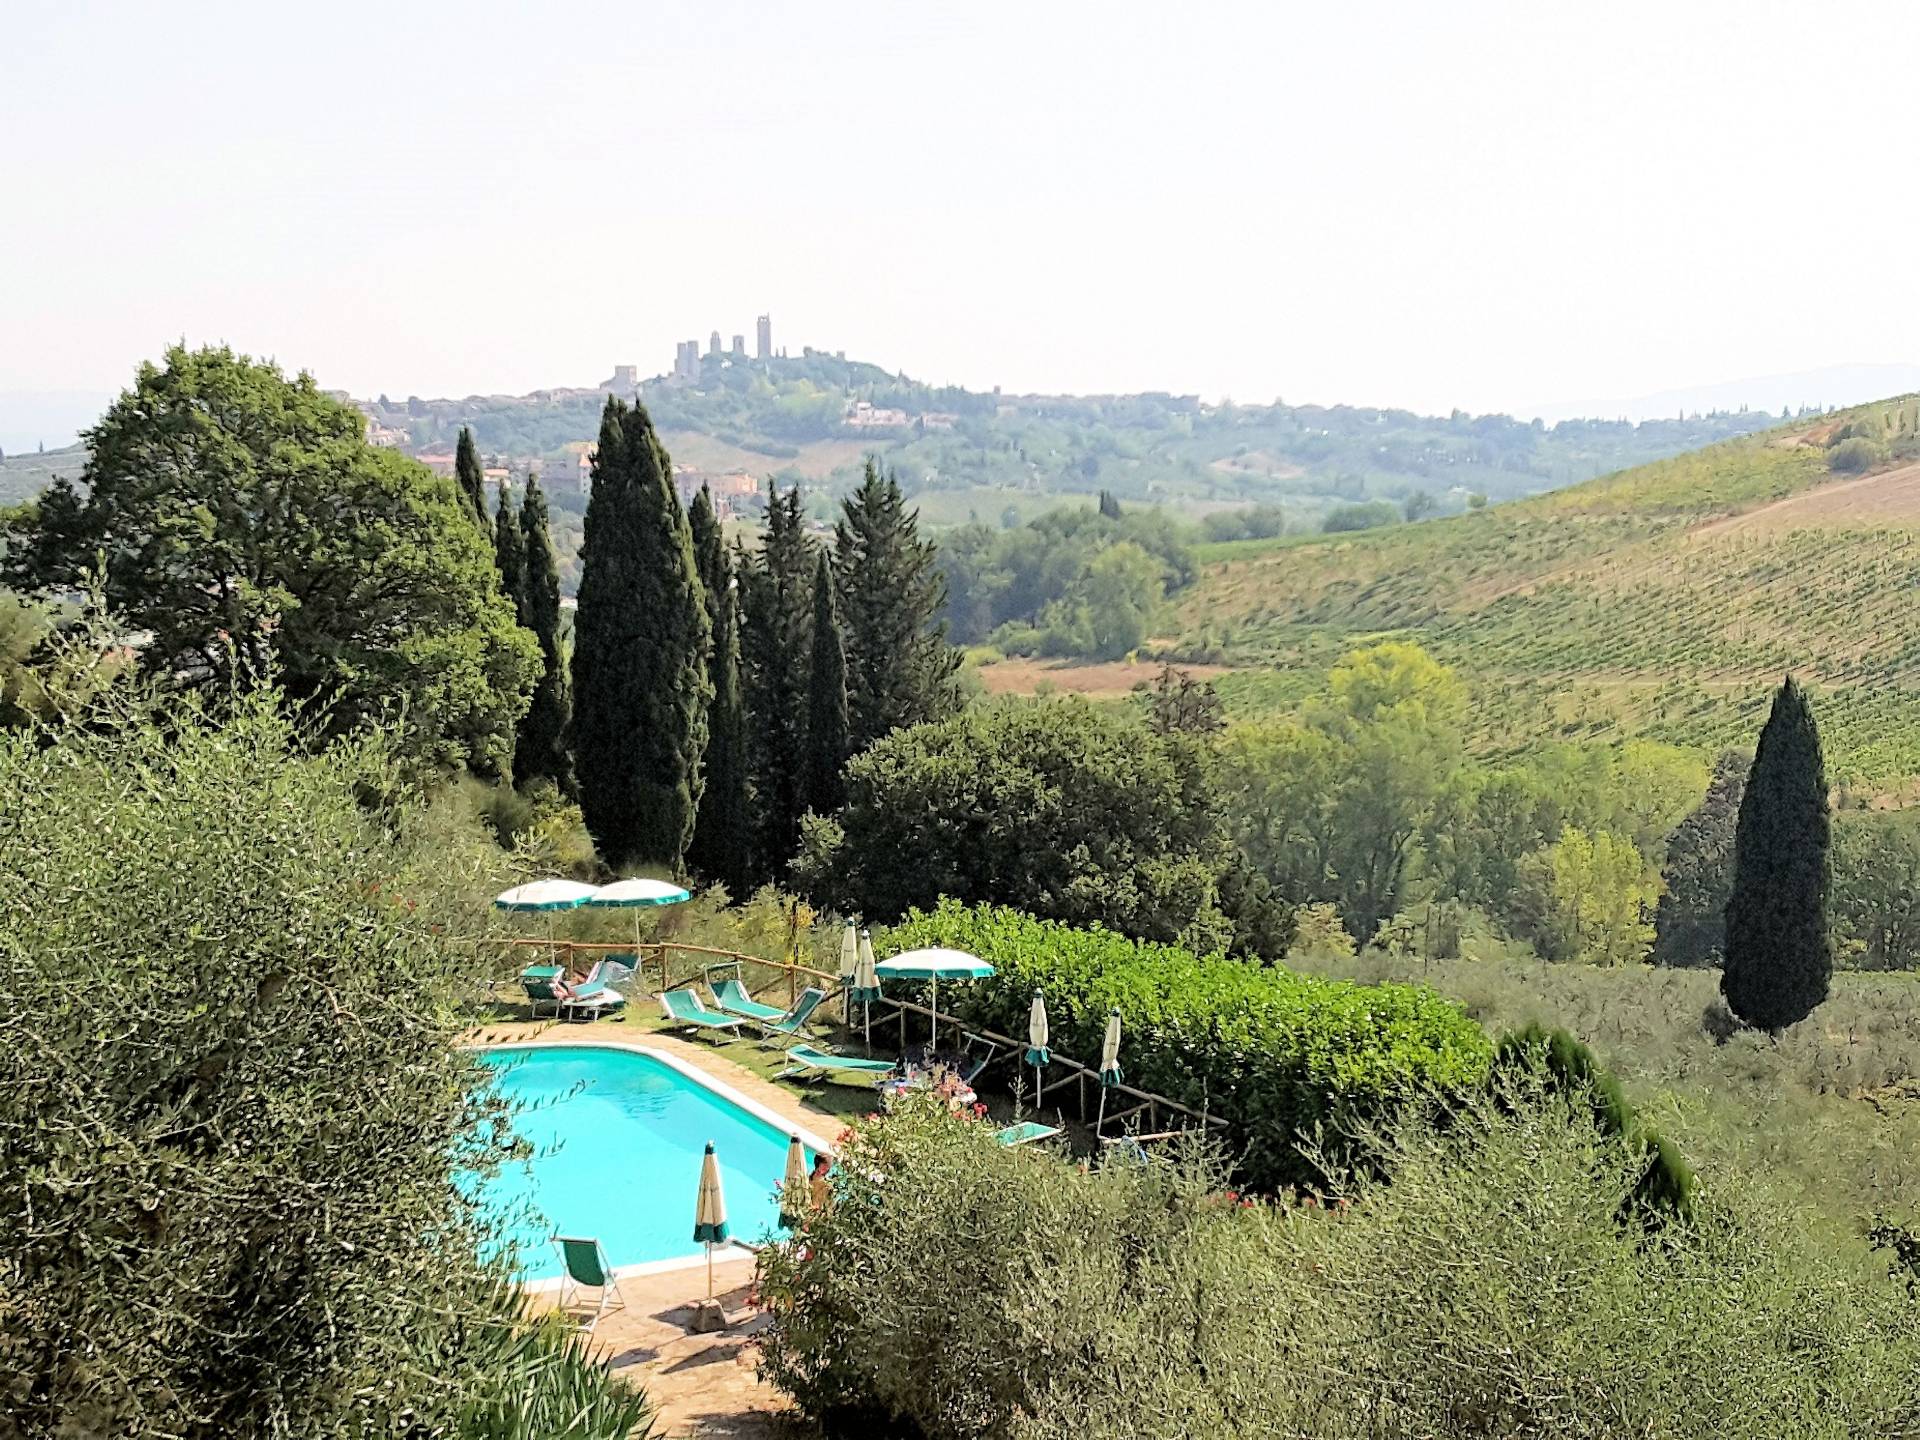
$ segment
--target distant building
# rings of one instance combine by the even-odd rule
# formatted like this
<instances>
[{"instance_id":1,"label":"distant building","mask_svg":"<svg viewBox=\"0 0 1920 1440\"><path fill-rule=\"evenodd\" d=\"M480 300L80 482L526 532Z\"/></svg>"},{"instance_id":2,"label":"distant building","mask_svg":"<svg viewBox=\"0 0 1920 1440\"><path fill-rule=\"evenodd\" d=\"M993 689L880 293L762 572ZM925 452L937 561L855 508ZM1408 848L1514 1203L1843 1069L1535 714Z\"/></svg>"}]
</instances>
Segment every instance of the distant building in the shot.
<instances>
[{"instance_id":1,"label":"distant building","mask_svg":"<svg viewBox=\"0 0 1920 1440\"><path fill-rule=\"evenodd\" d=\"M757 358L762 361L770 360L773 356L770 315L762 315L758 317L756 323L756 348Z\"/></svg>"},{"instance_id":2,"label":"distant building","mask_svg":"<svg viewBox=\"0 0 1920 1440\"><path fill-rule=\"evenodd\" d=\"M950 431L954 429L958 418L956 414L937 412L926 412L919 415L918 422L921 428L928 431Z\"/></svg>"},{"instance_id":3,"label":"distant building","mask_svg":"<svg viewBox=\"0 0 1920 1440\"><path fill-rule=\"evenodd\" d=\"M716 329L710 335L708 354L717 357L722 354L722 340L720 332Z\"/></svg>"},{"instance_id":4,"label":"distant building","mask_svg":"<svg viewBox=\"0 0 1920 1440\"><path fill-rule=\"evenodd\" d=\"M453 452L433 452L420 454L415 458L438 474L453 475L455 467L455 456Z\"/></svg>"},{"instance_id":5,"label":"distant building","mask_svg":"<svg viewBox=\"0 0 1920 1440\"><path fill-rule=\"evenodd\" d=\"M732 336L730 355L736 358L744 359L746 355L744 335L736 334Z\"/></svg>"},{"instance_id":6,"label":"distant building","mask_svg":"<svg viewBox=\"0 0 1920 1440\"><path fill-rule=\"evenodd\" d=\"M700 358L698 340L690 340L677 343L676 356L672 374L674 379L681 381L695 380L699 378L700 370Z\"/></svg>"},{"instance_id":7,"label":"distant building","mask_svg":"<svg viewBox=\"0 0 1920 1440\"><path fill-rule=\"evenodd\" d=\"M627 393L639 389L639 381L636 365L615 365L613 377L608 388L617 393Z\"/></svg>"},{"instance_id":8,"label":"distant building","mask_svg":"<svg viewBox=\"0 0 1920 1440\"><path fill-rule=\"evenodd\" d=\"M875 408L870 402L862 400L850 404L843 418L843 424L851 428L868 429L905 427L910 421L904 410Z\"/></svg>"},{"instance_id":9,"label":"distant building","mask_svg":"<svg viewBox=\"0 0 1920 1440\"><path fill-rule=\"evenodd\" d=\"M579 494L583 499L590 498L591 493L592 471L591 452L583 450L578 453L577 462L577 471Z\"/></svg>"}]
</instances>

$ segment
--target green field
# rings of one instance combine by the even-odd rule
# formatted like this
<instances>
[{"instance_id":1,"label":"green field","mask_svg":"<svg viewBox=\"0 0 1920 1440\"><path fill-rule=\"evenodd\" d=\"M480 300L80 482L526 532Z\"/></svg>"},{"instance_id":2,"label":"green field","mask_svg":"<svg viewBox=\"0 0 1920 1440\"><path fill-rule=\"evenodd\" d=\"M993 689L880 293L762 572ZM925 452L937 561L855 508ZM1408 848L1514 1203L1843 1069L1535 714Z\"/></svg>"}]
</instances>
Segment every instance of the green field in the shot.
<instances>
[{"instance_id":1,"label":"green field","mask_svg":"<svg viewBox=\"0 0 1920 1440\"><path fill-rule=\"evenodd\" d=\"M1353 643L1386 635L1413 638L1463 674L1475 688L1478 749L1495 755L1546 740L1640 735L1705 748L1752 740L1772 685L1789 669L1812 684L1835 780L1872 793L1900 792L1920 771L1920 497L1907 402L1886 402L1828 418L1815 430L1787 427L1644 466L1541 497L1428 523L1332 537L1295 537L1203 547L1201 579L1177 597L1168 631L1184 647L1217 649L1242 672L1220 682L1231 710L1244 716L1289 707L1302 688L1295 672L1319 670ZM1896 435L1887 464L1862 480L1830 475L1822 439L1839 423L1871 411Z\"/></svg>"}]
</instances>

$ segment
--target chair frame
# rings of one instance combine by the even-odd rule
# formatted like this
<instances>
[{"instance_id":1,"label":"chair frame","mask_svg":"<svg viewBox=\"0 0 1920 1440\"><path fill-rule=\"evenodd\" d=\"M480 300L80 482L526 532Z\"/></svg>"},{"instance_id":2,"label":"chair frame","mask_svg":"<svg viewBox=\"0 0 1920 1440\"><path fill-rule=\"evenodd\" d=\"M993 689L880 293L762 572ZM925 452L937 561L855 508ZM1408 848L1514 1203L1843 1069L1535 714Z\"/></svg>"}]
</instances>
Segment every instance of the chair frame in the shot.
<instances>
[{"instance_id":1,"label":"chair frame","mask_svg":"<svg viewBox=\"0 0 1920 1440\"><path fill-rule=\"evenodd\" d=\"M598 1305L592 1318L585 1322L584 1329L590 1334L610 1309L624 1309L626 1303L615 1276L597 1237L561 1236L556 1234L551 1241L561 1251L562 1272L559 1305L562 1312L589 1287L599 1289ZM592 1245L603 1280L598 1286L591 1286L573 1276L566 1249L568 1244ZM569 1283L573 1286L571 1297L568 1292Z\"/></svg>"}]
</instances>

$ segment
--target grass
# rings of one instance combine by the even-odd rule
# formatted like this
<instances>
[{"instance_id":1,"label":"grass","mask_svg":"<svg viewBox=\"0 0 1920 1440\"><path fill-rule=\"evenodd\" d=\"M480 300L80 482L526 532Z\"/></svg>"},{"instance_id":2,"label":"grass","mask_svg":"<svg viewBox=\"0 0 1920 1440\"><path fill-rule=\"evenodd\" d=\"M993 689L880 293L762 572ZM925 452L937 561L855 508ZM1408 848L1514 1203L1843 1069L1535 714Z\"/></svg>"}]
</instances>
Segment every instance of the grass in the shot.
<instances>
[{"instance_id":1,"label":"grass","mask_svg":"<svg viewBox=\"0 0 1920 1440\"><path fill-rule=\"evenodd\" d=\"M1870 506L1838 523L1817 504L1790 507L1757 523L1715 523L1833 483L1818 444L1789 444L1791 429L1725 443L1532 499L1461 516L1334 537L1296 537L1204 547L1202 577L1174 600L1171 627L1183 645L1218 647L1243 673L1220 683L1231 714L1241 718L1290 710L1303 694L1298 672L1322 670L1347 647L1386 635L1412 638L1460 672L1476 692L1477 750L1506 754L1542 740L1643 736L1707 750L1750 739L1769 690L1788 669L1812 683L1833 778L1866 795L1901 792L1920 771L1920 634L1910 598L1920 586L1920 513L1904 514L1902 497L1876 513ZM1896 425L1911 424L1904 401Z\"/></svg>"}]
</instances>

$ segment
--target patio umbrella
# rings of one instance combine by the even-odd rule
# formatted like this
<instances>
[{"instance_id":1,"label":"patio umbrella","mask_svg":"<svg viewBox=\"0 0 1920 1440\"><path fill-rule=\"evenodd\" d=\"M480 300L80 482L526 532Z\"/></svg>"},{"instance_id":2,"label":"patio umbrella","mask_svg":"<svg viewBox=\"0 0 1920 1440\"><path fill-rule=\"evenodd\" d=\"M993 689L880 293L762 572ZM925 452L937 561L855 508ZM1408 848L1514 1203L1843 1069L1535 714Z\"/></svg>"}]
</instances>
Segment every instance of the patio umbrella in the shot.
<instances>
[{"instance_id":1,"label":"patio umbrella","mask_svg":"<svg viewBox=\"0 0 1920 1440\"><path fill-rule=\"evenodd\" d=\"M988 978L995 974L994 966L966 952L938 947L904 952L876 965L876 974L881 977L908 979L928 979L931 983L930 1008L933 1012L932 1033L929 1044L930 1052L937 1047L937 986L940 979L969 979Z\"/></svg>"},{"instance_id":2,"label":"patio umbrella","mask_svg":"<svg viewBox=\"0 0 1920 1440\"><path fill-rule=\"evenodd\" d=\"M798 1135L791 1135L789 1143L781 1192L780 1224L787 1229L793 1229L799 1221L802 1198L807 1192L807 1168L802 1141Z\"/></svg>"},{"instance_id":3,"label":"patio umbrella","mask_svg":"<svg viewBox=\"0 0 1920 1440\"><path fill-rule=\"evenodd\" d=\"M727 1242L728 1227L720 1174L712 1141L706 1144L700 1175L693 1239L706 1246L709 1302L714 1299L713 1247Z\"/></svg>"},{"instance_id":4,"label":"patio umbrella","mask_svg":"<svg viewBox=\"0 0 1920 1440\"><path fill-rule=\"evenodd\" d=\"M1121 1020L1120 1013L1116 1007L1110 1011L1104 1036L1099 1072L1099 1077L1102 1089L1096 1129L1096 1135L1103 1124L1107 1098L1107 1090L1122 1083L1122 1073L1118 1058L1121 1035Z\"/></svg>"},{"instance_id":5,"label":"patio umbrella","mask_svg":"<svg viewBox=\"0 0 1920 1440\"><path fill-rule=\"evenodd\" d=\"M853 922L848 921L844 928L839 957L838 976L843 994L843 1021L850 1021L851 989L855 981L855 976L858 966L858 937Z\"/></svg>"},{"instance_id":6,"label":"patio umbrella","mask_svg":"<svg viewBox=\"0 0 1920 1440\"><path fill-rule=\"evenodd\" d=\"M864 1034L866 1046L870 1053L870 1015L872 1002L882 997L877 974L870 932L862 929L859 936L854 977L847 993L849 1001L863 1004Z\"/></svg>"},{"instance_id":7,"label":"patio umbrella","mask_svg":"<svg viewBox=\"0 0 1920 1440\"><path fill-rule=\"evenodd\" d=\"M1031 1006L1029 1026L1029 1047L1025 1054L1026 1063L1034 1067L1036 1080L1035 1105L1037 1112L1042 1086L1042 1070L1050 1061L1048 1022L1042 993L1036 989Z\"/></svg>"},{"instance_id":8,"label":"patio umbrella","mask_svg":"<svg viewBox=\"0 0 1920 1440\"><path fill-rule=\"evenodd\" d=\"M553 912L573 909L584 903L596 893L596 887L561 878L551 878L531 882L514 887L496 896L493 902L495 908L509 911L548 914L549 947L554 945L552 919Z\"/></svg>"},{"instance_id":9,"label":"patio umbrella","mask_svg":"<svg viewBox=\"0 0 1920 1440\"><path fill-rule=\"evenodd\" d=\"M640 909L683 903L690 898L689 891L668 882L652 879L637 878L622 880L600 888L582 903L597 908L629 908L634 910L635 939L634 968L637 974L640 966Z\"/></svg>"}]
</instances>

